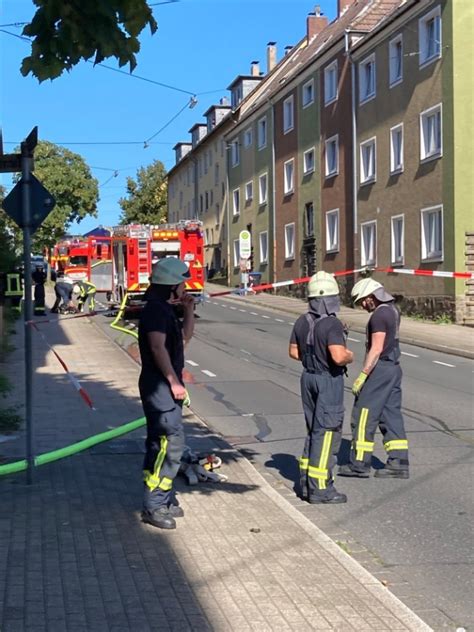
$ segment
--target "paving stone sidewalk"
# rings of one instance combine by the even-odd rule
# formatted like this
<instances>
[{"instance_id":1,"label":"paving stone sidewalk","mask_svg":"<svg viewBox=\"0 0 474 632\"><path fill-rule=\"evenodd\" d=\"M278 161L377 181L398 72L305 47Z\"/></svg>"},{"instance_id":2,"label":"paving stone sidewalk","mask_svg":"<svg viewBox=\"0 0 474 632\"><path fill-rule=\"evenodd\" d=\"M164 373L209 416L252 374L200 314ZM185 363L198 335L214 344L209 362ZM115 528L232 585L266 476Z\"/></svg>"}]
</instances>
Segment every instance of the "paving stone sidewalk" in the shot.
<instances>
[{"instance_id":1,"label":"paving stone sidewalk","mask_svg":"<svg viewBox=\"0 0 474 632\"><path fill-rule=\"evenodd\" d=\"M222 473L228 475L228 482L189 487L180 479L180 499L185 512L175 532L163 532L140 522L143 430L35 470L34 483L26 486L24 473L0 478L0 628L2 632L157 631L202 631L369 630L431 630L377 580L276 492L248 461L191 415L186 421L187 442L193 449L217 452L223 459ZM34 424L38 452L53 450L142 416L137 387L138 367L122 350L112 344L89 317L40 326L46 337L90 395L98 411L89 410L69 381L59 363L38 334L33 335L35 376L34 389ZM21 323L14 338L16 349L2 368L17 386L13 399L22 403L23 363ZM24 457L24 435L0 446L0 453L7 460Z\"/></svg>"}]
</instances>

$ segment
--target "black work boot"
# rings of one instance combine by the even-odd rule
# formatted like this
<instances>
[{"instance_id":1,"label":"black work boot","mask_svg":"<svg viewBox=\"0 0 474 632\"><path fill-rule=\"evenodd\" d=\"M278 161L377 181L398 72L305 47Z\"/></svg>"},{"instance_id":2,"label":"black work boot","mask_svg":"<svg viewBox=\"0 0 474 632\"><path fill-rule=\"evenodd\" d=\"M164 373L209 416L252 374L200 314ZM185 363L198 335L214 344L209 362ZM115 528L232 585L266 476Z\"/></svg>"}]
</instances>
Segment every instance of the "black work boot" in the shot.
<instances>
[{"instance_id":1,"label":"black work boot","mask_svg":"<svg viewBox=\"0 0 474 632\"><path fill-rule=\"evenodd\" d=\"M370 474L370 470L359 470L355 469L349 464L345 464L340 466L339 467L338 472L338 476L348 477L369 478Z\"/></svg>"},{"instance_id":2,"label":"black work boot","mask_svg":"<svg viewBox=\"0 0 474 632\"><path fill-rule=\"evenodd\" d=\"M176 523L173 516L172 516L167 507L161 507L150 511L144 509L142 512L142 521L158 528L167 529L176 529Z\"/></svg>"},{"instance_id":3,"label":"black work boot","mask_svg":"<svg viewBox=\"0 0 474 632\"><path fill-rule=\"evenodd\" d=\"M171 503L168 507L169 514L174 518L179 518L184 516L184 511L179 504L175 503Z\"/></svg>"},{"instance_id":4,"label":"black work boot","mask_svg":"<svg viewBox=\"0 0 474 632\"><path fill-rule=\"evenodd\" d=\"M409 477L408 460L404 461L396 460L387 462L384 468L376 470L373 477L382 478L391 478L408 479Z\"/></svg>"},{"instance_id":5,"label":"black work boot","mask_svg":"<svg viewBox=\"0 0 474 632\"><path fill-rule=\"evenodd\" d=\"M308 502L311 504L341 504L347 502L347 496L344 494L339 492L335 489L334 489L324 495L317 495L313 494L308 496Z\"/></svg>"}]
</instances>

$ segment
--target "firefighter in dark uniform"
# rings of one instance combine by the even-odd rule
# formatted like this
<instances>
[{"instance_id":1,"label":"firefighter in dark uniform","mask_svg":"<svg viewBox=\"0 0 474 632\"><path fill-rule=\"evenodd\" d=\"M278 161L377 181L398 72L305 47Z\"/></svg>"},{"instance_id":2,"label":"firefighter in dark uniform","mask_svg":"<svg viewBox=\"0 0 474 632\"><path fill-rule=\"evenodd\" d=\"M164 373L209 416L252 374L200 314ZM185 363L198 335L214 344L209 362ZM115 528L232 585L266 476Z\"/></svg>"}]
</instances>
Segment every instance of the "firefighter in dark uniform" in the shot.
<instances>
[{"instance_id":1,"label":"firefighter in dark uniform","mask_svg":"<svg viewBox=\"0 0 474 632\"><path fill-rule=\"evenodd\" d=\"M176 527L175 518L184 514L177 502L173 490L173 482L178 472L184 447L184 434L182 422L182 408L186 393L182 376L184 365L184 346L192 337L194 326L194 301L192 296L185 293L185 281L191 276L185 263L176 258L170 257L157 262L152 269L151 284L147 292L147 301L140 318L139 329L139 346L142 366L139 382L139 389L147 424L146 454L144 460L144 505L142 515L143 521L159 528L172 529ZM180 305L183 309L183 321L178 320L174 305Z\"/></svg>"},{"instance_id":2,"label":"firefighter in dark uniform","mask_svg":"<svg viewBox=\"0 0 474 632\"><path fill-rule=\"evenodd\" d=\"M78 311L83 312L86 304L88 304L89 312L94 312L95 307L95 303L96 287L93 283L87 280L80 280L76 281L76 285L79 291L78 304Z\"/></svg>"},{"instance_id":3,"label":"firefighter in dark uniform","mask_svg":"<svg viewBox=\"0 0 474 632\"><path fill-rule=\"evenodd\" d=\"M37 264L32 275L32 279L34 283L34 315L45 315L45 290L44 285L47 279L47 274L44 269L44 265Z\"/></svg>"},{"instance_id":4,"label":"firefighter in dark uniform","mask_svg":"<svg viewBox=\"0 0 474 632\"><path fill-rule=\"evenodd\" d=\"M350 463L339 468L339 475L366 478L370 475L371 458L374 447L374 436L377 425L382 432L384 447L387 453L387 462L384 468L376 470L374 476L380 478L409 478L408 445L401 408L402 399L401 390L402 371L400 365L399 333L400 315L395 305L393 296L387 292L381 284L368 277L355 284L351 293L354 303L359 304L370 314L366 332L366 354L362 371L354 382L352 389L355 399L351 420L352 440Z\"/></svg>"},{"instance_id":5,"label":"firefighter in dark uniform","mask_svg":"<svg viewBox=\"0 0 474 632\"><path fill-rule=\"evenodd\" d=\"M343 397L344 393L344 375L346 365L353 361L353 353L346 348L346 336L343 324L336 316L340 308L338 285L333 275L320 271L311 277L308 286L308 312L297 319L290 336L289 353L291 358L301 361L304 368L300 381L301 393L307 432L303 455L300 461L300 475L301 497L311 503L337 504L347 502L347 497L335 489L332 471L340 445L344 413Z\"/></svg>"}]
</instances>

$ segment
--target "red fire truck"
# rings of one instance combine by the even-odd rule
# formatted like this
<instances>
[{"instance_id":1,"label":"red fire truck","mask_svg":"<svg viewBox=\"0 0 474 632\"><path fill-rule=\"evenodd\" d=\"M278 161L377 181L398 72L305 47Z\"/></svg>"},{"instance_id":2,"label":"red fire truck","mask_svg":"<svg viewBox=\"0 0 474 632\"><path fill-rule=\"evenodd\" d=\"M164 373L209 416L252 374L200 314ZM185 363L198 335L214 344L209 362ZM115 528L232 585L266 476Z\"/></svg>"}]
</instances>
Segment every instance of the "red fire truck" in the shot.
<instances>
[{"instance_id":1,"label":"red fire truck","mask_svg":"<svg viewBox=\"0 0 474 632\"><path fill-rule=\"evenodd\" d=\"M204 275L203 262L204 258L202 224L199 220L184 220L175 224L163 224L158 226L142 225L124 225L115 227L112 232L113 286L113 297L120 303L127 292L131 299L138 298L148 288L152 265L160 259L166 257L178 257L186 263L190 269L191 277L186 284L187 291L195 296L197 300L202 299L204 288Z\"/></svg>"}]
</instances>

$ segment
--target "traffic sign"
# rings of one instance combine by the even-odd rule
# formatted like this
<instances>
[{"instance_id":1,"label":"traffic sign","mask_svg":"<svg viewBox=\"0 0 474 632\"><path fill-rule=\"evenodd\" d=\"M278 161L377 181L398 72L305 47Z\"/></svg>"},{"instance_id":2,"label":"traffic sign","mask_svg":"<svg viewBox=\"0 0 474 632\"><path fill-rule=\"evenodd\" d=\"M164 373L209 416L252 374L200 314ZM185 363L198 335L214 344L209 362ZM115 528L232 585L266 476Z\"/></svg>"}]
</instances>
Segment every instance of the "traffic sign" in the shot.
<instances>
[{"instance_id":1,"label":"traffic sign","mask_svg":"<svg viewBox=\"0 0 474 632\"><path fill-rule=\"evenodd\" d=\"M251 256L251 233L247 230L242 230L239 235L239 242L240 258L245 259L249 259Z\"/></svg>"},{"instance_id":2,"label":"traffic sign","mask_svg":"<svg viewBox=\"0 0 474 632\"><path fill-rule=\"evenodd\" d=\"M30 198L31 202L29 228L33 234L46 218L55 206L55 200L49 192L33 174L30 174ZM23 179L20 179L15 186L5 198L2 203L2 207L9 216L20 228L24 228L22 200L22 186Z\"/></svg>"}]
</instances>

